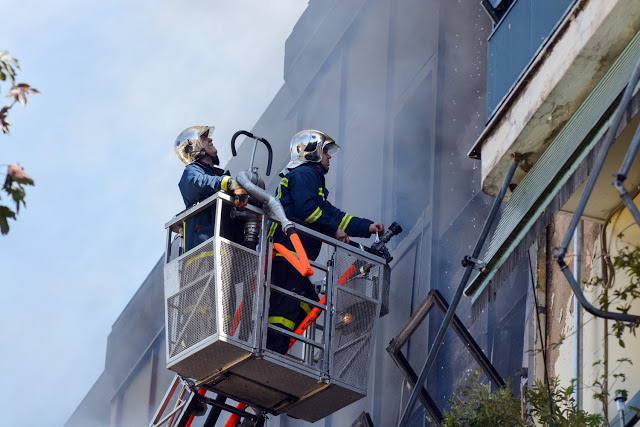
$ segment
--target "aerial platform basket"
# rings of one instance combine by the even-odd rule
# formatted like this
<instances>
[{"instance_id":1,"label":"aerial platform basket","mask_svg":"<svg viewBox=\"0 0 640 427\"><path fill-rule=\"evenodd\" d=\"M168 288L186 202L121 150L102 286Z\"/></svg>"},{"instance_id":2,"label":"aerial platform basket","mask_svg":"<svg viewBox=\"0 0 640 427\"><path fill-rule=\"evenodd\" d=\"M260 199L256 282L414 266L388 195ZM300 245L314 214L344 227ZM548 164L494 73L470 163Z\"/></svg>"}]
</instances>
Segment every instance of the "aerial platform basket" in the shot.
<instances>
[{"instance_id":1,"label":"aerial platform basket","mask_svg":"<svg viewBox=\"0 0 640 427\"><path fill-rule=\"evenodd\" d=\"M301 226L296 226L297 231L324 242L328 250L325 262L310 262L315 274L310 278L326 297L320 304L270 284L273 245L267 237L269 219L261 209L250 204L240 209L233 207L233 200L227 194L220 192L182 213L166 224L168 230L164 274L167 345L167 367L181 376L193 379L197 385L272 414L282 413L311 422L319 420L366 395L369 369L379 315L386 312L389 288L389 268L384 259L340 242ZM271 292L283 293L320 310L320 314L302 336L268 324L269 298ZM210 208L215 213L215 236L185 253L176 247L175 237L181 237L183 222L197 213ZM293 338L297 341L286 356L266 349L267 328ZM242 231L258 233L257 240L246 242L242 239Z\"/></svg>"}]
</instances>

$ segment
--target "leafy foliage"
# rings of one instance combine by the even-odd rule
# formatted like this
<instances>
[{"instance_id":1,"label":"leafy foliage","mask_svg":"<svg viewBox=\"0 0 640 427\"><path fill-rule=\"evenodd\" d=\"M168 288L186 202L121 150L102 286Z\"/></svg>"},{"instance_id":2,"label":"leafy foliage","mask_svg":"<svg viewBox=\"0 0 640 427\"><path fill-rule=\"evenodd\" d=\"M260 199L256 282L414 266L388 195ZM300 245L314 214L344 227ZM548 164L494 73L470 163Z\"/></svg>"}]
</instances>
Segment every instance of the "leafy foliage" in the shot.
<instances>
[{"instance_id":1,"label":"leafy foliage","mask_svg":"<svg viewBox=\"0 0 640 427\"><path fill-rule=\"evenodd\" d=\"M9 230L8 218L15 219L17 213L19 213L20 205L26 206L26 203L24 199L25 193L24 185L34 185L34 181L28 176L20 166L14 165L9 165L7 174L2 188L11 198L15 204L15 212L8 207L0 205L0 232L3 234L7 234Z\"/></svg>"},{"instance_id":2,"label":"leafy foliage","mask_svg":"<svg viewBox=\"0 0 640 427\"><path fill-rule=\"evenodd\" d=\"M475 376L471 378L468 384L458 389L450 400L451 410L445 413L442 425L450 427L465 426L484 426L491 427L514 426L523 426L528 425L521 419L520 400L513 395L509 387L500 388L492 393L489 384L481 384L479 372L476 372Z\"/></svg>"},{"instance_id":3,"label":"leafy foliage","mask_svg":"<svg viewBox=\"0 0 640 427\"><path fill-rule=\"evenodd\" d=\"M17 101L18 102L25 107L27 103L27 95L39 93L38 90L25 83L15 83L16 69L20 69L18 61L9 55L8 51L4 50L0 50L0 81L5 81L8 79L12 87L6 96L14 99L10 105L3 107L0 111L0 127L3 133L8 134L9 132L8 126L12 124L6 118L9 111Z\"/></svg>"},{"instance_id":4,"label":"leafy foliage","mask_svg":"<svg viewBox=\"0 0 640 427\"><path fill-rule=\"evenodd\" d=\"M25 83L20 83L16 84L15 80L16 74L16 69L20 69L19 65L17 60L10 56L6 50L0 50L0 81L9 81L12 87L6 96L14 99L10 105L5 106L0 109L0 127L4 134L9 134L9 127L11 124L7 118L9 110L14 106L16 102L24 106L27 104L27 95L39 93L38 90ZM34 181L28 176L20 166L14 165L8 165L7 174L2 188L3 192L7 193L15 205L15 211L8 206L0 204L0 231L3 235L9 233L9 219L15 220L21 205L26 207L25 196L25 185L34 185Z\"/></svg>"},{"instance_id":5,"label":"leafy foliage","mask_svg":"<svg viewBox=\"0 0 640 427\"><path fill-rule=\"evenodd\" d=\"M553 377L549 379L549 391L541 380L536 380L532 386L526 391L526 400L531 409L529 413L531 420L543 425L555 425L560 427L579 426L602 426L604 419L601 414L590 414L585 411L577 409L573 398L574 384L565 388L561 387L557 377Z\"/></svg>"},{"instance_id":6,"label":"leafy foliage","mask_svg":"<svg viewBox=\"0 0 640 427\"><path fill-rule=\"evenodd\" d=\"M551 395L542 381L536 380L531 388L526 391L524 398L524 403L528 409L522 414L520 400L512 394L510 387L501 388L492 392L488 384L481 384L478 373L468 384L459 388L450 401L451 410L444 413L443 426L455 427L467 426L471 427L478 426L497 427L504 426L521 426L532 427L538 425L554 425L559 427L598 426L603 425L603 417L598 414L590 414L582 410L577 410L573 396L573 385L565 388L561 387L557 377L549 379Z\"/></svg>"}]
</instances>

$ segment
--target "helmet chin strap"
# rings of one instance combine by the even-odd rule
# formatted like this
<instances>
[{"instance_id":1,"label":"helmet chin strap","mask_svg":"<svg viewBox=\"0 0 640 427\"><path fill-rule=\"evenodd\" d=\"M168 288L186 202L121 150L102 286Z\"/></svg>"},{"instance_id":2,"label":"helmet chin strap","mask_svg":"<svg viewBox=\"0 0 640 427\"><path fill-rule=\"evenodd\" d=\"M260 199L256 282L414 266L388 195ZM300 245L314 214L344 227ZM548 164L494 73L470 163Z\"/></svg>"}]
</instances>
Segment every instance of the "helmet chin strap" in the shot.
<instances>
[{"instance_id":1,"label":"helmet chin strap","mask_svg":"<svg viewBox=\"0 0 640 427\"><path fill-rule=\"evenodd\" d=\"M205 153L202 157L199 158L199 161L202 161L206 158L210 159L212 164L217 167L220 163L219 158L216 154L216 156L212 156L208 154ZM207 162L205 161L205 163L209 163Z\"/></svg>"},{"instance_id":2,"label":"helmet chin strap","mask_svg":"<svg viewBox=\"0 0 640 427\"><path fill-rule=\"evenodd\" d=\"M320 168L322 170L323 174L327 174L328 172L328 171L321 162L317 162L317 164Z\"/></svg>"}]
</instances>

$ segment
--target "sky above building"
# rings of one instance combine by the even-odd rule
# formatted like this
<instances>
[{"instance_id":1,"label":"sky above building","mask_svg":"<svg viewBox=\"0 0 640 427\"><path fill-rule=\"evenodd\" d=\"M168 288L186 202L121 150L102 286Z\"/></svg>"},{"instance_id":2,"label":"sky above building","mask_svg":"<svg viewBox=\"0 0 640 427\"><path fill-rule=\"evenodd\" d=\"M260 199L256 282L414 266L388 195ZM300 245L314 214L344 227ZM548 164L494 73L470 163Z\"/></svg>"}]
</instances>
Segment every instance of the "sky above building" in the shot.
<instances>
[{"instance_id":1,"label":"sky above building","mask_svg":"<svg viewBox=\"0 0 640 427\"><path fill-rule=\"evenodd\" d=\"M224 0L79 2L68 0L11 0L4 2L0 15L0 46L20 61L17 82L26 82L42 93L28 97L27 108L17 105L10 110L11 135L0 135L0 180L4 181L7 164L19 163L35 181L35 187L27 187L27 209L21 209L17 221L10 221L10 235L0 237L0 364L4 380L0 392L0 410L3 425L28 426L63 425L103 370L107 337L115 320L164 251L164 223L184 207L176 184L183 168L173 152L173 142L180 131L191 125L216 125L214 137L223 165L230 157L229 139L238 129L250 130L283 84L284 43L307 4L307 0ZM7 82L0 83L0 107L9 103ZM4 193L0 204L10 203Z\"/></svg>"}]
</instances>

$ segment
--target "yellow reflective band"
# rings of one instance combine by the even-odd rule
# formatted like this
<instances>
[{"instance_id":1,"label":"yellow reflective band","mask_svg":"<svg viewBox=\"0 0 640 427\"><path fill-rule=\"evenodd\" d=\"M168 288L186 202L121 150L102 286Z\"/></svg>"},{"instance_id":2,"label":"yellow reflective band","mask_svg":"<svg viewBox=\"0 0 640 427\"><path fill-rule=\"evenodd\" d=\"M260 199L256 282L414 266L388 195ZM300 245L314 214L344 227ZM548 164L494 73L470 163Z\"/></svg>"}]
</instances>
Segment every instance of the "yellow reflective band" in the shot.
<instances>
[{"instance_id":1,"label":"yellow reflective band","mask_svg":"<svg viewBox=\"0 0 640 427\"><path fill-rule=\"evenodd\" d=\"M347 226L348 228L349 223L353 217L354 216L350 215L349 216L344 225L344 230L346 230Z\"/></svg>"},{"instance_id":2,"label":"yellow reflective band","mask_svg":"<svg viewBox=\"0 0 640 427\"><path fill-rule=\"evenodd\" d=\"M321 216L323 212L322 211L318 206L313 212L310 216L305 219L305 222L310 223L310 224L314 222Z\"/></svg>"},{"instance_id":3,"label":"yellow reflective band","mask_svg":"<svg viewBox=\"0 0 640 427\"><path fill-rule=\"evenodd\" d=\"M283 178L280 184L278 185L277 190L276 199L280 199L282 195L281 187L284 186L284 187L288 187L288 180L287 178Z\"/></svg>"},{"instance_id":4,"label":"yellow reflective band","mask_svg":"<svg viewBox=\"0 0 640 427\"><path fill-rule=\"evenodd\" d=\"M322 200L326 200L325 196L323 192L323 188L320 188L319 191L318 195L319 195L324 199Z\"/></svg>"},{"instance_id":5,"label":"yellow reflective band","mask_svg":"<svg viewBox=\"0 0 640 427\"><path fill-rule=\"evenodd\" d=\"M224 191L228 191L228 183L231 178L228 176L224 176L221 183L221 189Z\"/></svg>"},{"instance_id":6,"label":"yellow reflective band","mask_svg":"<svg viewBox=\"0 0 640 427\"><path fill-rule=\"evenodd\" d=\"M300 302L300 306L305 312L305 313L309 314L311 310L311 308L308 304L304 302Z\"/></svg>"},{"instance_id":7,"label":"yellow reflective band","mask_svg":"<svg viewBox=\"0 0 640 427\"><path fill-rule=\"evenodd\" d=\"M278 252L276 252L275 256L285 257L284 256L284 255ZM294 251L289 251L293 254L297 256L297 253Z\"/></svg>"},{"instance_id":8,"label":"yellow reflective band","mask_svg":"<svg viewBox=\"0 0 640 427\"><path fill-rule=\"evenodd\" d=\"M341 222L340 223L339 228L343 230L345 230L348 224L352 217L350 214L346 213L345 214Z\"/></svg>"},{"instance_id":9,"label":"yellow reflective band","mask_svg":"<svg viewBox=\"0 0 640 427\"><path fill-rule=\"evenodd\" d=\"M268 237L273 237L277 228L277 227L279 224L275 222L273 222L270 228L268 235Z\"/></svg>"},{"instance_id":10,"label":"yellow reflective band","mask_svg":"<svg viewBox=\"0 0 640 427\"><path fill-rule=\"evenodd\" d=\"M281 324L292 331L294 330L295 326L295 322L280 316L269 316L268 319L268 323L272 324L276 323Z\"/></svg>"},{"instance_id":11,"label":"yellow reflective band","mask_svg":"<svg viewBox=\"0 0 640 427\"><path fill-rule=\"evenodd\" d=\"M196 260L202 258L206 257L213 256L213 251L205 251L207 252L203 252L192 258L191 258L186 262L185 267L187 267Z\"/></svg>"},{"instance_id":12,"label":"yellow reflective band","mask_svg":"<svg viewBox=\"0 0 640 427\"><path fill-rule=\"evenodd\" d=\"M182 246L183 252L186 252L186 221L183 221L182 226L183 233L183 237Z\"/></svg>"}]
</instances>

